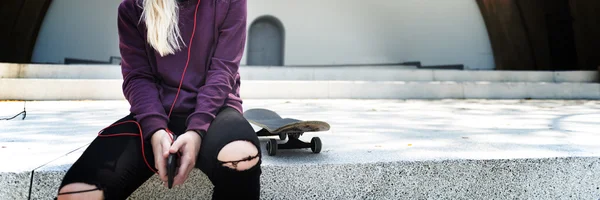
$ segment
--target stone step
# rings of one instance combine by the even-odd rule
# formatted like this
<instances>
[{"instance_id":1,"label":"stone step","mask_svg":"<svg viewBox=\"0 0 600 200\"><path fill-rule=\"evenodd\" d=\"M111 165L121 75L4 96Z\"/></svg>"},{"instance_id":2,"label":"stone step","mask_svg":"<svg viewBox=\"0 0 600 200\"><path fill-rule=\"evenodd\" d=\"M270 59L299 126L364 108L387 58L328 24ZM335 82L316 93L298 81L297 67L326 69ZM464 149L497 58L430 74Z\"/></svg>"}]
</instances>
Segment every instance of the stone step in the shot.
<instances>
[{"instance_id":1,"label":"stone step","mask_svg":"<svg viewBox=\"0 0 600 200\"><path fill-rule=\"evenodd\" d=\"M436 82L366 81L279 81L250 80L242 82L241 96L246 99L524 99L528 98L537 99L600 99L600 83L575 83L565 82L561 83L547 82ZM123 96L121 87L122 81L117 79L5 79L0 79L0 99L10 100L14 99L21 100L122 100Z\"/></svg>"},{"instance_id":2,"label":"stone step","mask_svg":"<svg viewBox=\"0 0 600 200\"><path fill-rule=\"evenodd\" d=\"M423 82L438 81L473 82L476 81L499 82L598 82L598 73L594 71L564 71L560 72L546 71L498 71L450 70L407 69L399 66L346 66L324 67L261 67L250 66L241 68L240 72L243 79L250 80L317 80L350 81L425 81Z\"/></svg>"},{"instance_id":3,"label":"stone step","mask_svg":"<svg viewBox=\"0 0 600 200\"><path fill-rule=\"evenodd\" d=\"M240 66L240 73L243 80L316 80L361 81L446 81L467 82L478 81L501 82L599 82L599 74L595 71L485 71L459 70L441 70L419 69L410 66L394 65L392 66L290 66L280 67L258 66ZM116 65L54 65L32 64L16 64L0 63L0 78L23 78L46 79L122 79L120 66Z\"/></svg>"}]
</instances>

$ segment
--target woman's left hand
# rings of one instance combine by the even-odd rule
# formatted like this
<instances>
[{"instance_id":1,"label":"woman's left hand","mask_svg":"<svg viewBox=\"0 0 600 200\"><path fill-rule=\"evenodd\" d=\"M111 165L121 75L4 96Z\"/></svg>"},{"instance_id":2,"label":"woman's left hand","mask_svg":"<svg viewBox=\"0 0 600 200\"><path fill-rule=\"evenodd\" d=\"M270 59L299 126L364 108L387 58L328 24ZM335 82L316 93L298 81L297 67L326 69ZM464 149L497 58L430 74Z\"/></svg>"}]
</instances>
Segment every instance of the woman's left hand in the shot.
<instances>
[{"instance_id":1,"label":"woman's left hand","mask_svg":"<svg viewBox=\"0 0 600 200\"><path fill-rule=\"evenodd\" d=\"M171 147L169 151L172 153L180 152L181 154L179 168L173 182L173 186L183 184L188 177L190 172L194 168L199 151L201 143L201 138L199 134L192 131L188 131L178 137Z\"/></svg>"}]
</instances>

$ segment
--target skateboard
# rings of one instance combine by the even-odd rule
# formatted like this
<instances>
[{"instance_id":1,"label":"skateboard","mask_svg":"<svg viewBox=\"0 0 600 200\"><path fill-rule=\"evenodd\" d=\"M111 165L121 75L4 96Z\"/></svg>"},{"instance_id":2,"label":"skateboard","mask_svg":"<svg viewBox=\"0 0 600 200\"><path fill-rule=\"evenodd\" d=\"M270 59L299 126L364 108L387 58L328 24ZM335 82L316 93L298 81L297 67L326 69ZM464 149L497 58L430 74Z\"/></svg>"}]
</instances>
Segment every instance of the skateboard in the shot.
<instances>
[{"instance_id":1,"label":"skateboard","mask_svg":"<svg viewBox=\"0 0 600 200\"><path fill-rule=\"evenodd\" d=\"M251 109L244 112L244 117L251 123L263 129L256 132L258 136L279 136L279 140L286 140L286 137L290 139L285 143L279 145L276 139L271 139L267 142L266 147L269 156L273 156L277 154L278 149L301 149L310 148L313 153L320 153L323 146L319 137L312 137L310 144L299 139L305 132L312 132L327 131L330 129L330 125L326 122L320 121L306 121L290 118L283 118L275 112L267 109L262 109Z\"/></svg>"}]
</instances>

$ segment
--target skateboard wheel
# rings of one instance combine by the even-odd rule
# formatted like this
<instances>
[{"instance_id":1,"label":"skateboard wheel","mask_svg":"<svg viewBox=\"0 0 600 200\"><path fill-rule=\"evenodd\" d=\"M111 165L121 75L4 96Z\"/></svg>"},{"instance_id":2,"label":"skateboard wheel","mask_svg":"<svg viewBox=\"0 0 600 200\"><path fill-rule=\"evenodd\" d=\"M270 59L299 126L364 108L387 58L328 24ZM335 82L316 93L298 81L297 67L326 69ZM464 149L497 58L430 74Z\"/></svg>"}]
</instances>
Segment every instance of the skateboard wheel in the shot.
<instances>
[{"instance_id":1,"label":"skateboard wheel","mask_svg":"<svg viewBox=\"0 0 600 200\"><path fill-rule=\"evenodd\" d=\"M277 140L273 139L271 139L267 142L266 146L268 154L268 155L272 156L276 155L278 147Z\"/></svg>"},{"instance_id":2,"label":"skateboard wheel","mask_svg":"<svg viewBox=\"0 0 600 200\"><path fill-rule=\"evenodd\" d=\"M320 138L316 137L313 137L311 140L311 149L313 153L320 153L320 152L322 148L322 144Z\"/></svg>"},{"instance_id":3,"label":"skateboard wheel","mask_svg":"<svg viewBox=\"0 0 600 200\"><path fill-rule=\"evenodd\" d=\"M279 135L279 139L282 140L286 140L287 136L288 135L284 133L280 133Z\"/></svg>"}]
</instances>

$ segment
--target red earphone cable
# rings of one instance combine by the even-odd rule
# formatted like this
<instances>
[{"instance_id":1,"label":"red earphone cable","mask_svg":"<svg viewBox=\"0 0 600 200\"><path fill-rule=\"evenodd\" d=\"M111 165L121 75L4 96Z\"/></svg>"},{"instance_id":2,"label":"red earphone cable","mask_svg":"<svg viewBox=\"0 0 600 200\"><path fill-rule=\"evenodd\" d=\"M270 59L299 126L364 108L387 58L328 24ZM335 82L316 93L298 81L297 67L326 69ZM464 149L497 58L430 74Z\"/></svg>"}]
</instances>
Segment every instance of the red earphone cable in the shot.
<instances>
[{"instance_id":1,"label":"red earphone cable","mask_svg":"<svg viewBox=\"0 0 600 200\"><path fill-rule=\"evenodd\" d=\"M177 92L174 100L169 112L168 116L170 117L173 110L175 104L178 98L183 82L190 60L191 54L191 49L193 41L194 36L195 36L197 22L196 24L197 16L198 9L201 1L202 0L199 0L196 6L196 9L194 15L194 22L193 29L188 50L186 65L185 66L182 75Z\"/></svg>"},{"instance_id":2,"label":"red earphone cable","mask_svg":"<svg viewBox=\"0 0 600 200\"><path fill-rule=\"evenodd\" d=\"M151 170L155 173L159 173L152 167L151 167L146 158L144 148L145 150L144 145L143 137L141 134L141 130L142 130L140 125L137 121L129 120L128 121L124 121L119 123L116 123L107 127L103 129L98 133L98 137L102 137L106 138L108 137L127 136L133 136L140 137L142 153L142 155L144 159L144 161L147 166ZM125 124L126 123L135 123L140 131L140 133L122 133L118 134L102 135L101 133L106 129L123 124Z\"/></svg>"},{"instance_id":3,"label":"red earphone cable","mask_svg":"<svg viewBox=\"0 0 600 200\"><path fill-rule=\"evenodd\" d=\"M104 138L108 137L125 136L133 136L140 137L142 153L143 158L145 163L149 169L155 173L158 173L149 163L146 158L144 149L144 143L141 125L137 121L131 120L120 122L104 128L98 133L98 137L102 137ZM197 25L196 20L197 22L197 16L198 10L201 0L198 0L194 14L194 20L193 29L188 48L187 59L182 75L176 95L169 112L168 117L170 118L174 107L177 101L183 82L184 77L186 72L189 65L191 54L191 49L196 30ZM103 131L109 128L120 125L124 124L127 123L134 123L138 126L139 133L123 133L106 135L102 135ZM173 143L173 136L171 131L167 129L168 135Z\"/></svg>"}]
</instances>

